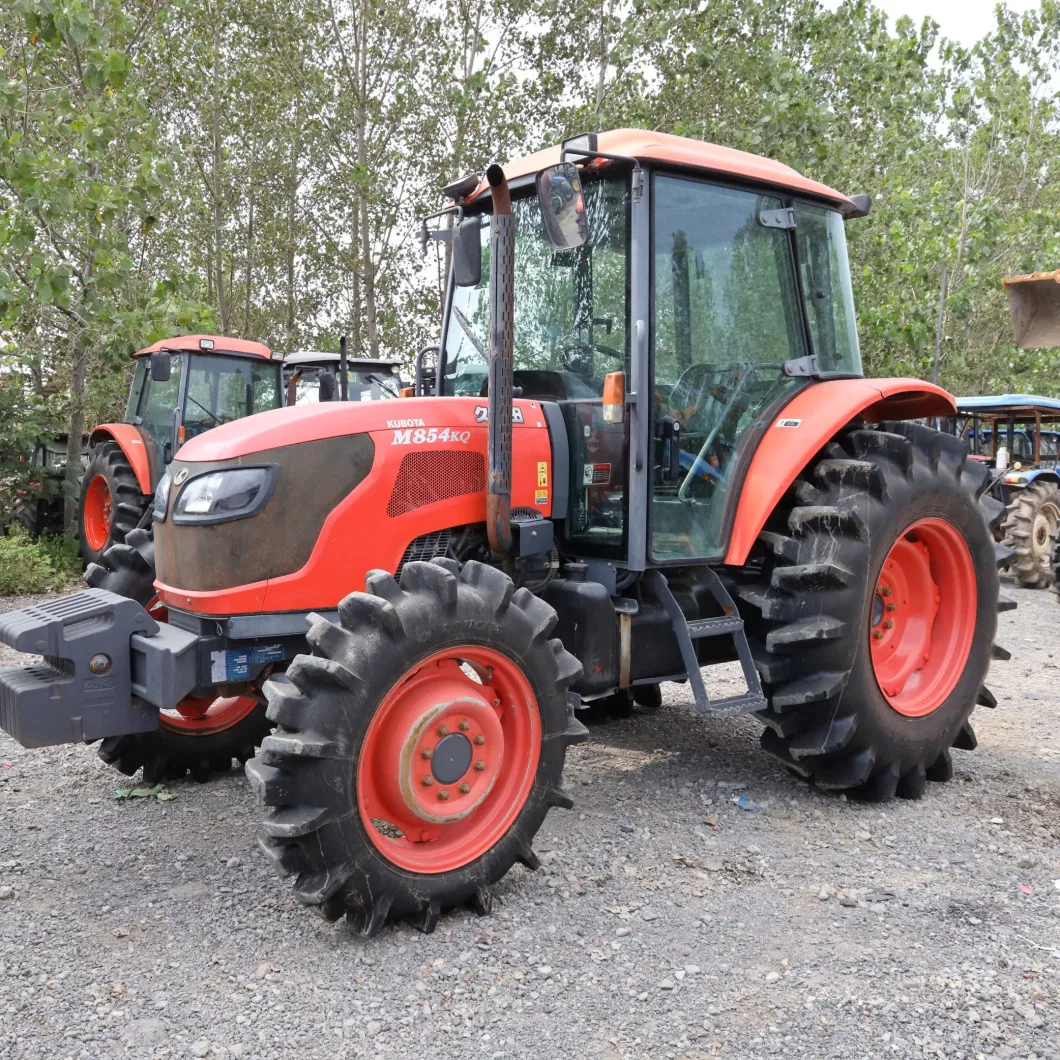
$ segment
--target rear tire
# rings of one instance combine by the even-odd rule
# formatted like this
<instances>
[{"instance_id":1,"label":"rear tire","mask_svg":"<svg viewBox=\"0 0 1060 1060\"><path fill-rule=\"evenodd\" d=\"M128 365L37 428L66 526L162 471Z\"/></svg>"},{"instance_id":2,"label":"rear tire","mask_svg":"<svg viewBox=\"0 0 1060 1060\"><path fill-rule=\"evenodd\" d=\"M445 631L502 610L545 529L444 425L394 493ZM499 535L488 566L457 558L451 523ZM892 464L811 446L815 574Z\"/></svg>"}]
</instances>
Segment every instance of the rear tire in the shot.
<instances>
[{"instance_id":1,"label":"rear tire","mask_svg":"<svg viewBox=\"0 0 1060 1060\"><path fill-rule=\"evenodd\" d=\"M125 775L133 775L141 768L144 784L183 778L189 771L196 781L207 781L212 774L230 771L234 758L242 765L253 756L255 749L271 730L263 700L251 705L244 697L240 704L230 704L228 700L216 700L215 712L225 707L232 723L216 732L172 727L180 722L161 713L159 727L151 732L105 738L97 751L101 759ZM84 580L90 587L104 589L137 601L160 621L165 621L164 609L159 610L153 584L155 576L154 543L151 531L140 528L131 531L124 542L111 545L98 563L89 564Z\"/></svg>"},{"instance_id":2,"label":"rear tire","mask_svg":"<svg viewBox=\"0 0 1060 1060\"><path fill-rule=\"evenodd\" d=\"M100 562L104 553L111 545L124 542L128 534L136 528L147 509L151 499L143 495L135 474L120 446L111 439L93 447L82 481L79 502L79 534L80 550L86 564Z\"/></svg>"},{"instance_id":3,"label":"rear tire","mask_svg":"<svg viewBox=\"0 0 1060 1060\"><path fill-rule=\"evenodd\" d=\"M262 804L274 808L263 826L262 846L284 872L295 876L295 897L332 922L344 916L354 933L373 937L390 918L408 918L425 933L433 930L442 911L466 904L481 913L489 910L491 887L518 861L531 870L538 866L531 844L550 807L573 805L559 786L567 747L588 737L575 718L565 689L581 674L580 664L550 634L558 620L552 608L494 568L479 562L407 562L398 583L384 571L369 572L365 592L350 593L339 605L339 625L316 617L308 636L313 655L297 656L284 676L266 683L270 718L279 726L245 770ZM475 739L477 777L496 777L476 796L476 773L463 761L450 778L428 776L441 762L441 750L418 752L418 740L434 740L435 711L475 700L483 688L486 701L473 723L458 725ZM524 755L508 729L503 744L476 731L481 723L516 726L524 716L540 737ZM440 813L441 785L455 818L439 823L426 813ZM476 659L477 685L453 660ZM505 795L508 775L522 778L515 798ZM423 711L405 689L427 688ZM482 653L493 653L499 672L481 667ZM512 687L525 687L526 695L512 695Z\"/></svg>"},{"instance_id":4,"label":"rear tire","mask_svg":"<svg viewBox=\"0 0 1060 1060\"><path fill-rule=\"evenodd\" d=\"M797 481L760 538L763 562L758 583L741 589L754 653L771 706L757 715L767 726L761 745L794 772L821 787L872 800L921 797L927 780L945 781L952 775L950 747L974 748L975 738L968 720L977 702L993 701L983 684L991 657L999 607L997 557L988 522L997 504L978 504L989 478L957 439L914 424L894 422L879 430L853 430L838 437ZM882 662L878 653L906 629L905 612L920 609L932 585L915 584L924 594L906 593L896 614L889 604L900 597L884 590L893 556L906 549L919 564L932 548L930 532L915 526L935 527L955 546L961 562L936 564L940 552L931 552L931 578L941 584L938 616L927 623L936 639L915 671L892 682L885 670L901 653ZM965 606L957 606L958 591L943 599L951 566L963 569ZM961 649L939 650L945 634L944 619L962 631ZM943 673L944 682L932 685L932 673Z\"/></svg>"},{"instance_id":5,"label":"rear tire","mask_svg":"<svg viewBox=\"0 0 1060 1060\"><path fill-rule=\"evenodd\" d=\"M1048 588L1053 582L1051 563L1053 551L1057 540L1057 527L1060 522L1060 488L1053 482L1038 480L1021 490L1007 510L1001 526L1005 545L1013 549L1015 554L1008 568L1020 586L1030 588Z\"/></svg>"}]
</instances>

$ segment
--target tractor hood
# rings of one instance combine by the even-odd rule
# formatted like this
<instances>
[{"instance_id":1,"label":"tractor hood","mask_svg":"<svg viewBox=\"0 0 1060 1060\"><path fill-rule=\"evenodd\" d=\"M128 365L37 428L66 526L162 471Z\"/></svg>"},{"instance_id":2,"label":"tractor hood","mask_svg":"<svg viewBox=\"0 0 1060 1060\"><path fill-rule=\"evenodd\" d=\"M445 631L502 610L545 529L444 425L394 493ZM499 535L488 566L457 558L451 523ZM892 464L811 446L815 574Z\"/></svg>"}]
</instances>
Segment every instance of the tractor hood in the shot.
<instances>
[{"instance_id":1,"label":"tractor hood","mask_svg":"<svg viewBox=\"0 0 1060 1060\"><path fill-rule=\"evenodd\" d=\"M227 423L189 441L179 450L168 471L168 492L160 486L155 503L156 587L163 603L173 609L209 616L331 609L351 591L364 589L366 572L376 568L396 573L407 559L445 554L452 529L483 523L486 517L486 458L488 413L486 399L433 397L376 403L342 402L286 407ZM540 401L520 400L513 404L514 443L520 455L512 490L512 504L529 517L551 516L554 479L550 434Z\"/></svg>"}]
</instances>

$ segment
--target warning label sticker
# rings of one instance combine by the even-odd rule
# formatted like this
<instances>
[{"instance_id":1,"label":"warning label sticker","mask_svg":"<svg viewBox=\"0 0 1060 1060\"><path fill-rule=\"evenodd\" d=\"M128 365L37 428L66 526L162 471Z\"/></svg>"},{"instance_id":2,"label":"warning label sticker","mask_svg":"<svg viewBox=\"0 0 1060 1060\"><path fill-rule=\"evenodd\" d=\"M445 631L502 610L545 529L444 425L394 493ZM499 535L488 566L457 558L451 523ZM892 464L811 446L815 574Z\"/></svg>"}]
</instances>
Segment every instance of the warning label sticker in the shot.
<instances>
[{"instance_id":1,"label":"warning label sticker","mask_svg":"<svg viewBox=\"0 0 1060 1060\"><path fill-rule=\"evenodd\" d=\"M537 484L540 489L548 486L548 465L546 461L539 461L537 464Z\"/></svg>"},{"instance_id":2,"label":"warning label sticker","mask_svg":"<svg viewBox=\"0 0 1060 1060\"><path fill-rule=\"evenodd\" d=\"M611 477L611 463L601 463L597 464L583 464L583 479L582 484L586 486L599 485L606 485L610 483Z\"/></svg>"},{"instance_id":3,"label":"warning label sticker","mask_svg":"<svg viewBox=\"0 0 1060 1060\"><path fill-rule=\"evenodd\" d=\"M535 493L535 505L548 505L548 491L539 489Z\"/></svg>"}]
</instances>

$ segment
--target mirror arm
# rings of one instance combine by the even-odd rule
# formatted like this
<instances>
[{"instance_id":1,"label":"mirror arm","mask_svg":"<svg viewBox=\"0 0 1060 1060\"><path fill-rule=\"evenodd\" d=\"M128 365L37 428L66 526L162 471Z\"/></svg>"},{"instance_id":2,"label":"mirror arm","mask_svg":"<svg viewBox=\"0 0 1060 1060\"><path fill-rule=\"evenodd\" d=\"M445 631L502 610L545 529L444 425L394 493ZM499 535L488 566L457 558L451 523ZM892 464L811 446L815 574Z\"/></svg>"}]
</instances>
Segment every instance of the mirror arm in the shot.
<instances>
[{"instance_id":1,"label":"mirror arm","mask_svg":"<svg viewBox=\"0 0 1060 1060\"><path fill-rule=\"evenodd\" d=\"M569 146L562 146L560 159L561 163L567 160L567 156L576 156L583 159L590 160L599 158L614 162L629 163L635 171L639 171L641 167L639 160L632 156L614 154L597 150L590 150Z\"/></svg>"},{"instance_id":2,"label":"mirror arm","mask_svg":"<svg viewBox=\"0 0 1060 1060\"><path fill-rule=\"evenodd\" d=\"M422 218L420 226L420 239L422 252L426 253L429 241L448 242L452 240L456 226L463 220L464 210L462 205L457 204L431 213ZM441 217L455 214L453 225L448 228L438 228L432 229L428 227L428 222Z\"/></svg>"}]
</instances>

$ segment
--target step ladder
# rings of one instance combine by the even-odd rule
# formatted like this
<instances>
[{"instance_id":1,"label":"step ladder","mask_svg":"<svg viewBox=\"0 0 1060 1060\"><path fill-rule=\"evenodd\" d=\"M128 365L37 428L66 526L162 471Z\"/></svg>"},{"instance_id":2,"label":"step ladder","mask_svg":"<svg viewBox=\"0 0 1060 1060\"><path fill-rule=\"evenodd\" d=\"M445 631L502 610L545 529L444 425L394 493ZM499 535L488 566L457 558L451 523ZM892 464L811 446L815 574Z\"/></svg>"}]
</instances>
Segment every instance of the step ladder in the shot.
<instances>
[{"instance_id":1,"label":"step ladder","mask_svg":"<svg viewBox=\"0 0 1060 1060\"><path fill-rule=\"evenodd\" d=\"M645 571L642 581L654 594L669 616L681 653L688 681L693 693L697 711L724 716L732 716L765 709L767 704L747 639L743 622L731 597L715 571L707 568L705 581L709 590L723 613L719 616L689 621L674 596L663 572L657 568ZM748 689L746 693L711 700L704 682L694 643L699 638L727 636L732 638Z\"/></svg>"}]
</instances>

